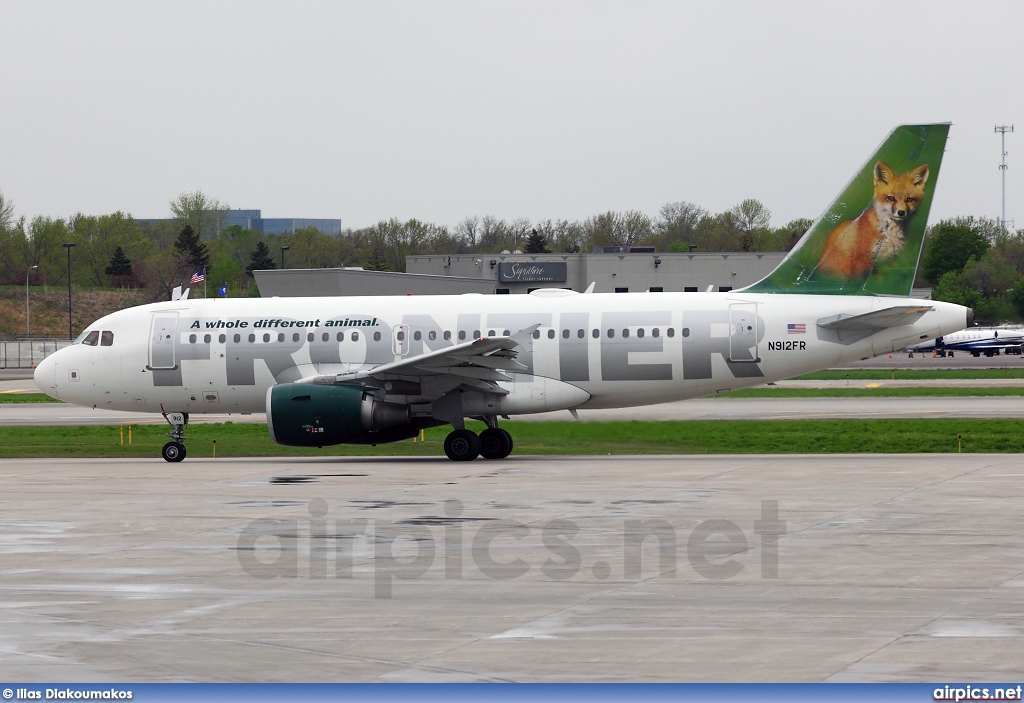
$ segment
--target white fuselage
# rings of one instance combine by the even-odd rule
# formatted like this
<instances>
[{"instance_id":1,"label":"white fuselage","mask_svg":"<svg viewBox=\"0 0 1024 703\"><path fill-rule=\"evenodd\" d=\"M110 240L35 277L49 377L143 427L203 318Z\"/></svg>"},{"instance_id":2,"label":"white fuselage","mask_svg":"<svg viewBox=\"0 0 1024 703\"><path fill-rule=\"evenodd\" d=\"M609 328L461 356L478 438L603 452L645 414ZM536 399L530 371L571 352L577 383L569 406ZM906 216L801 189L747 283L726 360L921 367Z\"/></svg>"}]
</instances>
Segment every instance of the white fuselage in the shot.
<instances>
[{"instance_id":1,"label":"white fuselage","mask_svg":"<svg viewBox=\"0 0 1024 703\"><path fill-rule=\"evenodd\" d=\"M856 315L907 303L907 299L848 296L695 293L577 294L566 291L539 291L532 295L496 296L345 297L193 300L158 303L119 311L90 324L80 340L98 331L96 346L80 342L48 357L36 368L35 381L45 392L67 402L102 408L153 412L224 413L263 412L269 386L332 374L346 374L436 350L478 337L513 335L537 325L517 358L529 368L501 386L509 391L495 411L505 415L574 407L599 408L654 404L750 387L880 354L965 327L967 308L934 301L916 301L933 307L913 323L846 338L816 325L817 321L838 315ZM388 401L426 403L442 392L421 379L410 377L412 385L388 387ZM485 394L465 407L485 415L488 400Z\"/></svg>"}]
</instances>

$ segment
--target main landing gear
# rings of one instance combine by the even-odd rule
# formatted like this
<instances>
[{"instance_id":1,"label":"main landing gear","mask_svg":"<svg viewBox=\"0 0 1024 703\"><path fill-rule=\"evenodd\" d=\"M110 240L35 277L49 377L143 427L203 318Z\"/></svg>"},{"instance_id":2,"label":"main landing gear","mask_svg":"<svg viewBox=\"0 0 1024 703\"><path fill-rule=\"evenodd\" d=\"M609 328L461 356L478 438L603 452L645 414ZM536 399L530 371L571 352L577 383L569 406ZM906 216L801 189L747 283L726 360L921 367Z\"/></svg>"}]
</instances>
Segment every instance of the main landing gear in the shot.
<instances>
[{"instance_id":1,"label":"main landing gear","mask_svg":"<svg viewBox=\"0 0 1024 703\"><path fill-rule=\"evenodd\" d=\"M165 434L173 440L164 445L161 453L165 461L177 463L184 460L187 453L183 442L185 438L185 431L188 421L188 413L171 413L163 412L164 419L171 425L172 431Z\"/></svg>"},{"instance_id":2,"label":"main landing gear","mask_svg":"<svg viewBox=\"0 0 1024 703\"><path fill-rule=\"evenodd\" d=\"M489 421L490 426L478 435L470 430L464 429L457 429L453 431L446 437L444 445L445 452L449 459L456 461L471 461L479 455L487 459L502 459L510 455L514 445L512 437L506 430L497 427L496 422Z\"/></svg>"}]
</instances>

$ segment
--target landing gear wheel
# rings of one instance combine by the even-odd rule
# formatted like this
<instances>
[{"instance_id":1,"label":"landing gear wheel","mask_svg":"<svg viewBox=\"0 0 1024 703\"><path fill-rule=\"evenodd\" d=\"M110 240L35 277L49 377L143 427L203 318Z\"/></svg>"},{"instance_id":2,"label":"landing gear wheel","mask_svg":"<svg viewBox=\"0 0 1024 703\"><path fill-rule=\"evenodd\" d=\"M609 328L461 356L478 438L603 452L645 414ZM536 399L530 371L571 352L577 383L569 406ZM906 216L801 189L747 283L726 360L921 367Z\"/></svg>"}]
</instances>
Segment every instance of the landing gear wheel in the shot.
<instances>
[{"instance_id":1,"label":"landing gear wheel","mask_svg":"<svg viewBox=\"0 0 1024 703\"><path fill-rule=\"evenodd\" d=\"M162 449L162 457L168 462L179 462L185 459L186 450L183 444L171 441L165 444Z\"/></svg>"},{"instance_id":2,"label":"landing gear wheel","mask_svg":"<svg viewBox=\"0 0 1024 703\"><path fill-rule=\"evenodd\" d=\"M485 459L502 459L506 457L511 453L512 445L512 439L508 432L499 428L495 427L486 429L479 436L481 446L480 453Z\"/></svg>"},{"instance_id":3,"label":"landing gear wheel","mask_svg":"<svg viewBox=\"0 0 1024 703\"><path fill-rule=\"evenodd\" d=\"M505 435L508 441L508 447L507 451L502 458L504 458L511 454L514 447L514 442L512 437L510 433L504 429L498 428L499 431Z\"/></svg>"},{"instance_id":4,"label":"landing gear wheel","mask_svg":"<svg viewBox=\"0 0 1024 703\"><path fill-rule=\"evenodd\" d=\"M473 432L468 430L453 430L446 438L444 444L445 454L453 461L470 461L474 459L480 454L481 444L480 438Z\"/></svg>"}]
</instances>

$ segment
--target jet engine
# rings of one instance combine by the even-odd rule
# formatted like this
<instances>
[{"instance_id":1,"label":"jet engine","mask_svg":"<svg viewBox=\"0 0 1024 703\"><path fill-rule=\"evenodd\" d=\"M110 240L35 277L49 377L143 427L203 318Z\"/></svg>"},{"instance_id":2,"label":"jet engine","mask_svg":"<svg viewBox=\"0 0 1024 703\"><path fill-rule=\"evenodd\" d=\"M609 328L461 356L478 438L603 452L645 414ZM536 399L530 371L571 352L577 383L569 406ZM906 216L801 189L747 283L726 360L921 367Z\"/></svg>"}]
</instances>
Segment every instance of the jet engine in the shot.
<instances>
[{"instance_id":1,"label":"jet engine","mask_svg":"<svg viewBox=\"0 0 1024 703\"><path fill-rule=\"evenodd\" d=\"M413 426L408 405L385 402L376 399L362 389L353 386L289 383L272 386L268 389L266 400L267 424L272 439L275 443L291 446L319 447L343 443L382 443L415 435L419 428Z\"/></svg>"}]
</instances>

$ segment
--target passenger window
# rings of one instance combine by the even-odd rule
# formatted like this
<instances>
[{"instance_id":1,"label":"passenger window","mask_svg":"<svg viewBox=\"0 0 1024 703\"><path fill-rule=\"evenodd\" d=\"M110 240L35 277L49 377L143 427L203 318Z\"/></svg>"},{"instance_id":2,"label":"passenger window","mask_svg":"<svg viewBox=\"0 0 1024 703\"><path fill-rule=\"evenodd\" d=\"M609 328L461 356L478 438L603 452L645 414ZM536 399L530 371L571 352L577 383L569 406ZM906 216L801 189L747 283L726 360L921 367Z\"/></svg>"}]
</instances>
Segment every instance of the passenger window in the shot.
<instances>
[{"instance_id":1,"label":"passenger window","mask_svg":"<svg viewBox=\"0 0 1024 703\"><path fill-rule=\"evenodd\" d=\"M354 341L358 341L359 339L359 333L355 331L353 331L351 335L351 340Z\"/></svg>"},{"instance_id":2,"label":"passenger window","mask_svg":"<svg viewBox=\"0 0 1024 703\"><path fill-rule=\"evenodd\" d=\"M436 340L436 332L431 330L428 334L428 338L431 342Z\"/></svg>"},{"instance_id":3,"label":"passenger window","mask_svg":"<svg viewBox=\"0 0 1024 703\"><path fill-rule=\"evenodd\" d=\"M113 346L113 333L110 331L103 331L101 334L101 346Z\"/></svg>"},{"instance_id":4,"label":"passenger window","mask_svg":"<svg viewBox=\"0 0 1024 703\"><path fill-rule=\"evenodd\" d=\"M563 339L568 339L570 335L570 331L567 329L563 329L562 334Z\"/></svg>"},{"instance_id":5,"label":"passenger window","mask_svg":"<svg viewBox=\"0 0 1024 703\"><path fill-rule=\"evenodd\" d=\"M592 337L596 339L600 337L600 332L597 328L592 331Z\"/></svg>"},{"instance_id":6,"label":"passenger window","mask_svg":"<svg viewBox=\"0 0 1024 703\"><path fill-rule=\"evenodd\" d=\"M220 334L218 339L219 343L225 343L226 341L226 335L224 334Z\"/></svg>"},{"instance_id":7,"label":"passenger window","mask_svg":"<svg viewBox=\"0 0 1024 703\"><path fill-rule=\"evenodd\" d=\"M285 335L284 333L280 333L279 332L277 341L282 344L285 340Z\"/></svg>"},{"instance_id":8,"label":"passenger window","mask_svg":"<svg viewBox=\"0 0 1024 703\"><path fill-rule=\"evenodd\" d=\"M196 335L194 334L190 334L189 339L189 343L192 344L196 343L197 339Z\"/></svg>"},{"instance_id":9,"label":"passenger window","mask_svg":"<svg viewBox=\"0 0 1024 703\"><path fill-rule=\"evenodd\" d=\"M300 338L300 336L298 333L294 333L292 339L293 337L293 342L299 342Z\"/></svg>"},{"instance_id":10,"label":"passenger window","mask_svg":"<svg viewBox=\"0 0 1024 703\"><path fill-rule=\"evenodd\" d=\"M373 337L374 341L380 341L381 339L381 334L379 331L375 331Z\"/></svg>"},{"instance_id":11,"label":"passenger window","mask_svg":"<svg viewBox=\"0 0 1024 703\"><path fill-rule=\"evenodd\" d=\"M547 333L547 337L550 339L554 339L555 337L555 332L553 329L549 329Z\"/></svg>"},{"instance_id":12,"label":"passenger window","mask_svg":"<svg viewBox=\"0 0 1024 703\"><path fill-rule=\"evenodd\" d=\"M645 332L643 328L638 328L637 331L637 336L638 338L642 338L645 336Z\"/></svg>"},{"instance_id":13,"label":"passenger window","mask_svg":"<svg viewBox=\"0 0 1024 703\"><path fill-rule=\"evenodd\" d=\"M614 338L615 334L613 329L608 329L607 332L607 337L610 338Z\"/></svg>"},{"instance_id":14,"label":"passenger window","mask_svg":"<svg viewBox=\"0 0 1024 703\"><path fill-rule=\"evenodd\" d=\"M339 342L343 342L344 340L344 336L345 336L343 332L338 332L336 335L336 341Z\"/></svg>"},{"instance_id":15,"label":"passenger window","mask_svg":"<svg viewBox=\"0 0 1024 703\"><path fill-rule=\"evenodd\" d=\"M585 330L581 329L579 329L577 333L577 335L579 339L583 339L585 336Z\"/></svg>"},{"instance_id":16,"label":"passenger window","mask_svg":"<svg viewBox=\"0 0 1024 703\"><path fill-rule=\"evenodd\" d=\"M466 332L463 330L458 332L458 338L461 342L461 340L465 340L466 336Z\"/></svg>"},{"instance_id":17,"label":"passenger window","mask_svg":"<svg viewBox=\"0 0 1024 703\"><path fill-rule=\"evenodd\" d=\"M507 329L503 331L503 336L510 336L510 330L507 330Z\"/></svg>"},{"instance_id":18,"label":"passenger window","mask_svg":"<svg viewBox=\"0 0 1024 703\"><path fill-rule=\"evenodd\" d=\"M248 339L248 340L250 343L254 343L255 341L255 334L249 334Z\"/></svg>"},{"instance_id":19,"label":"passenger window","mask_svg":"<svg viewBox=\"0 0 1024 703\"><path fill-rule=\"evenodd\" d=\"M652 332L652 336L656 338L659 337L660 333L659 328L653 328Z\"/></svg>"},{"instance_id":20,"label":"passenger window","mask_svg":"<svg viewBox=\"0 0 1024 703\"><path fill-rule=\"evenodd\" d=\"M451 332L449 331L445 331L443 335L444 340L449 341L450 341L451 337Z\"/></svg>"},{"instance_id":21,"label":"passenger window","mask_svg":"<svg viewBox=\"0 0 1024 703\"><path fill-rule=\"evenodd\" d=\"M97 346L98 341L99 337L99 331L94 330L87 335L82 341L82 344L90 346Z\"/></svg>"},{"instance_id":22,"label":"passenger window","mask_svg":"<svg viewBox=\"0 0 1024 703\"><path fill-rule=\"evenodd\" d=\"M263 342L265 343L269 343L270 341L270 334L268 333L264 333L263 338Z\"/></svg>"},{"instance_id":23,"label":"passenger window","mask_svg":"<svg viewBox=\"0 0 1024 703\"><path fill-rule=\"evenodd\" d=\"M307 333L307 342L313 342L314 340L314 334L312 333Z\"/></svg>"},{"instance_id":24,"label":"passenger window","mask_svg":"<svg viewBox=\"0 0 1024 703\"><path fill-rule=\"evenodd\" d=\"M205 343L209 344L211 341L211 335L207 334L205 335L204 336L204 343Z\"/></svg>"},{"instance_id":25,"label":"passenger window","mask_svg":"<svg viewBox=\"0 0 1024 703\"><path fill-rule=\"evenodd\" d=\"M234 343L240 343L241 338L239 334L234 334L233 339Z\"/></svg>"},{"instance_id":26,"label":"passenger window","mask_svg":"<svg viewBox=\"0 0 1024 703\"><path fill-rule=\"evenodd\" d=\"M690 332L689 328L682 328L682 336L685 337L689 337Z\"/></svg>"},{"instance_id":27,"label":"passenger window","mask_svg":"<svg viewBox=\"0 0 1024 703\"><path fill-rule=\"evenodd\" d=\"M415 331L413 335L415 341L421 341L422 336L420 331Z\"/></svg>"},{"instance_id":28,"label":"passenger window","mask_svg":"<svg viewBox=\"0 0 1024 703\"><path fill-rule=\"evenodd\" d=\"M475 339L479 339L481 335L479 330L474 330L473 334L474 338Z\"/></svg>"},{"instance_id":29,"label":"passenger window","mask_svg":"<svg viewBox=\"0 0 1024 703\"><path fill-rule=\"evenodd\" d=\"M675 333L674 328L668 328L667 331L667 336L670 338L674 337Z\"/></svg>"},{"instance_id":30,"label":"passenger window","mask_svg":"<svg viewBox=\"0 0 1024 703\"><path fill-rule=\"evenodd\" d=\"M624 338L628 338L630 333L629 332L628 328L624 328L622 331L622 337Z\"/></svg>"},{"instance_id":31,"label":"passenger window","mask_svg":"<svg viewBox=\"0 0 1024 703\"><path fill-rule=\"evenodd\" d=\"M495 330L489 330L488 333L488 337L493 337L496 335Z\"/></svg>"},{"instance_id":32,"label":"passenger window","mask_svg":"<svg viewBox=\"0 0 1024 703\"><path fill-rule=\"evenodd\" d=\"M533 338L535 339L539 339L541 335L539 329L538 330L534 330L533 334Z\"/></svg>"},{"instance_id":33,"label":"passenger window","mask_svg":"<svg viewBox=\"0 0 1024 703\"><path fill-rule=\"evenodd\" d=\"M328 342L330 337L329 333L323 333L322 336L322 341L324 342Z\"/></svg>"}]
</instances>

